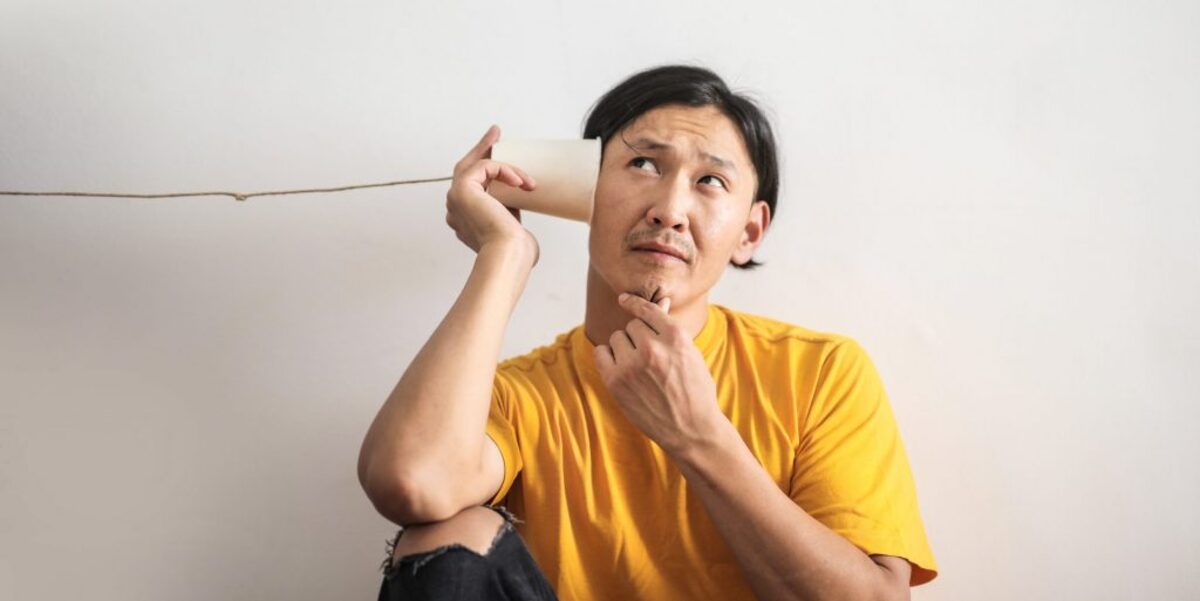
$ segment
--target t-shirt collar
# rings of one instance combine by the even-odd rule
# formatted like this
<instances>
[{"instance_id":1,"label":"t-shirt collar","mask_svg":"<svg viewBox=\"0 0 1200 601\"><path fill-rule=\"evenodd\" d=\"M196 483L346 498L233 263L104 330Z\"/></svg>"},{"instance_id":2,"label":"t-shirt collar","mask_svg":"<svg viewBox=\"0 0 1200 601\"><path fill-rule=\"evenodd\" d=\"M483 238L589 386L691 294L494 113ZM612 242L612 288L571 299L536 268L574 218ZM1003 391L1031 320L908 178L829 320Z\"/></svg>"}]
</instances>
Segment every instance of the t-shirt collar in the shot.
<instances>
[{"instance_id":1,"label":"t-shirt collar","mask_svg":"<svg viewBox=\"0 0 1200 601\"><path fill-rule=\"evenodd\" d=\"M693 342L699 349L710 367L714 365L716 357L724 341L727 327L727 321L723 308L718 305L710 303L707 308L708 314L705 324L699 333L694 337ZM593 354L595 346L586 336L584 325L580 324L569 334L573 357L577 366L581 369L593 374L597 374Z\"/></svg>"}]
</instances>

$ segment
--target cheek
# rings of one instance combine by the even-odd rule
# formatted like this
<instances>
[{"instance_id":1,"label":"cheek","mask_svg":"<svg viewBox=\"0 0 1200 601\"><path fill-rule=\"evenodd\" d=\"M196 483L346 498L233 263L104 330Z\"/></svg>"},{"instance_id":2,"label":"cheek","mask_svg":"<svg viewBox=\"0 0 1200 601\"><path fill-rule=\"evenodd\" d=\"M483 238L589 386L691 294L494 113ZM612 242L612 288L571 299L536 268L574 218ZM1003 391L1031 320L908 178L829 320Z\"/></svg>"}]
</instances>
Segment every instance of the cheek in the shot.
<instances>
[{"instance_id":1,"label":"cheek","mask_svg":"<svg viewBox=\"0 0 1200 601\"><path fill-rule=\"evenodd\" d=\"M589 250L593 256L599 255L603 256L611 254L614 246L624 235L621 225L621 207L618 201L620 194L611 184L606 184L602 179L597 185L594 203L592 220L589 227Z\"/></svg>"},{"instance_id":2,"label":"cheek","mask_svg":"<svg viewBox=\"0 0 1200 601\"><path fill-rule=\"evenodd\" d=\"M692 221L692 229L697 238L703 238L710 246L722 239L730 227L732 215L728 209L718 206L709 206Z\"/></svg>"},{"instance_id":3,"label":"cheek","mask_svg":"<svg viewBox=\"0 0 1200 601\"><path fill-rule=\"evenodd\" d=\"M730 208L721 208L711 211L700 219L693 229L693 237L697 245L706 250L709 254L731 252L739 239L744 221L738 218L737 210Z\"/></svg>"},{"instance_id":4,"label":"cheek","mask_svg":"<svg viewBox=\"0 0 1200 601\"><path fill-rule=\"evenodd\" d=\"M628 227L632 219L636 220L636 216L630 214L636 208L633 199L633 192L618 184L601 180L597 185L594 203L592 224L594 229L599 229L601 235Z\"/></svg>"},{"instance_id":5,"label":"cheek","mask_svg":"<svg viewBox=\"0 0 1200 601\"><path fill-rule=\"evenodd\" d=\"M602 174L597 181L593 199L593 223L602 223L607 219L611 211L613 204L614 190L609 178L606 177Z\"/></svg>"}]
</instances>

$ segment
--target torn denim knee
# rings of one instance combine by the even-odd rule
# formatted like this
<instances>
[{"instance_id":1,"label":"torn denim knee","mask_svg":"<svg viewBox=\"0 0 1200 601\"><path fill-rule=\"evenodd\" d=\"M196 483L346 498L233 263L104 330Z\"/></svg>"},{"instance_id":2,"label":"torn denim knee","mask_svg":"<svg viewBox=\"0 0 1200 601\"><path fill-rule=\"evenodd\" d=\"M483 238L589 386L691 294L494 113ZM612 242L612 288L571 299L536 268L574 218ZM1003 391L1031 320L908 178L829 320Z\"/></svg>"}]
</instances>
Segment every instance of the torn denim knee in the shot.
<instances>
[{"instance_id":1,"label":"torn denim knee","mask_svg":"<svg viewBox=\"0 0 1200 601\"><path fill-rule=\"evenodd\" d=\"M380 567L385 577L390 578L397 572L402 564L408 562L412 564L412 575L416 575L418 570L431 561L454 549L460 549L480 557L485 557L494 549L498 542L505 534L514 529L514 524L523 522L503 506L484 506L500 514L504 520L483 555L459 542L441 546L431 550L405 555L397 560L394 556L395 549L404 530L404 526L400 526L395 536L389 540L385 540L386 546L386 556Z\"/></svg>"}]
</instances>

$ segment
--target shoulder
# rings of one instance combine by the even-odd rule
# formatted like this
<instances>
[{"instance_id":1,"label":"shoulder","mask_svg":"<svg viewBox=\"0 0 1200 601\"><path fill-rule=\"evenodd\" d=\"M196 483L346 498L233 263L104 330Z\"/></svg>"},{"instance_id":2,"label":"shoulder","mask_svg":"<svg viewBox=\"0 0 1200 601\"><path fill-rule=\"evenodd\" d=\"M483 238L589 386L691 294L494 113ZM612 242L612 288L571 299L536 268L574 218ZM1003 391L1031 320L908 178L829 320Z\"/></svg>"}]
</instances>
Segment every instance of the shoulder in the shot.
<instances>
[{"instance_id":1,"label":"shoulder","mask_svg":"<svg viewBox=\"0 0 1200 601\"><path fill-rule=\"evenodd\" d=\"M497 375L502 374L509 377L519 377L523 374L528 374L539 371L544 371L565 366L570 363L571 347L571 339L575 329L555 335L552 342L538 346L528 352L503 359L497 366Z\"/></svg>"},{"instance_id":2,"label":"shoulder","mask_svg":"<svg viewBox=\"0 0 1200 601\"><path fill-rule=\"evenodd\" d=\"M504 359L497 364L493 385L493 399L504 405L507 399L521 399L522 403L534 406L546 405L582 394L581 384L582 378L579 356L581 352L575 347L580 339L587 340L582 334L583 326L579 325L565 332L557 334L551 342L536 347L525 353Z\"/></svg>"},{"instance_id":3,"label":"shoulder","mask_svg":"<svg viewBox=\"0 0 1200 601\"><path fill-rule=\"evenodd\" d=\"M823 359L834 353L854 352L861 349L850 335L816 329L775 318L733 309L720 305L713 305L725 318L728 336L752 347L801 350L807 352L814 353Z\"/></svg>"}]
</instances>

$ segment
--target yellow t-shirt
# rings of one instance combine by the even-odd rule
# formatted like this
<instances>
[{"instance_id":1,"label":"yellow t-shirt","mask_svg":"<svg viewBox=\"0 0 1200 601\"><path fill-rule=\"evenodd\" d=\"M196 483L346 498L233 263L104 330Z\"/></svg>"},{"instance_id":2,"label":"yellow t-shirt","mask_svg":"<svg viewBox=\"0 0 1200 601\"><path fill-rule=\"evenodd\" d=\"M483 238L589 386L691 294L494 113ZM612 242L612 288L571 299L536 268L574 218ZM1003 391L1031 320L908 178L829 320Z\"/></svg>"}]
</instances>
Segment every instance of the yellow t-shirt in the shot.
<instances>
[{"instance_id":1,"label":"yellow t-shirt","mask_svg":"<svg viewBox=\"0 0 1200 601\"><path fill-rule=\"evenodd\" d=\"M753 599L752 591L702 503L664 452L626 419L603 384L594 365L593 346L580 325L548 345L498 364L486 431L501 449L505 466L504 482L490 504L503 502L522 521L516 528L557 593L564 600L619 599ZM694 340L715 378L720 408L782 491L816 519L867 553L901 556L913 564L911 585L923 584L936 576L937 568L924 531L909 463L882 383L865 351L848 336L819 332L710 304L706 324Z\"/></svg>"}]
</instances>

